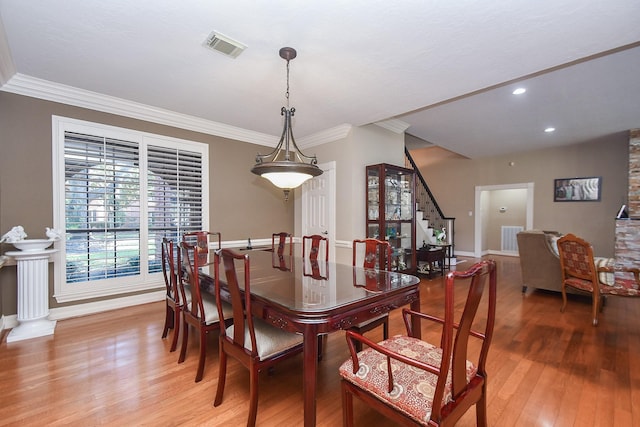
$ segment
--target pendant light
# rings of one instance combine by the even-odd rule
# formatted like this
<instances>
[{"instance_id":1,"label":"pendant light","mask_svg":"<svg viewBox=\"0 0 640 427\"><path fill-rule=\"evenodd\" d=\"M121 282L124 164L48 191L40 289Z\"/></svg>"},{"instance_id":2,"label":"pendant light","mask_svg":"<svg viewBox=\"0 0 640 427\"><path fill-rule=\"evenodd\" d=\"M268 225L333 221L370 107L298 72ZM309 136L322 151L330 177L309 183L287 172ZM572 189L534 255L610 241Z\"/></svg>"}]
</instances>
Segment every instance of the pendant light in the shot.
<instances>
[{"instance_id":1,"label":"pendant light","mask_svg":"<svg viewBox=\"0 0 640 427\"><path fill-rule=\"evenodd\" d=\"M257 154L256 163L250 172L259 175L269 180L276 186L283 189L287 201L290 190L299 186L310 178L321 175L322 171L317 165L317 160L315 156L308 156L302 153L295 141L292 130L291 119L294 115L296 108L289 108L289 62L297 56L296 50L290 47L282 47L279 52L280 57L286 60L287 80L286 96L287 107L281 107L281 114L284 118L284 125L281 137L275 149L270 153L265 155Z\"/></svg>"}]
</instances>

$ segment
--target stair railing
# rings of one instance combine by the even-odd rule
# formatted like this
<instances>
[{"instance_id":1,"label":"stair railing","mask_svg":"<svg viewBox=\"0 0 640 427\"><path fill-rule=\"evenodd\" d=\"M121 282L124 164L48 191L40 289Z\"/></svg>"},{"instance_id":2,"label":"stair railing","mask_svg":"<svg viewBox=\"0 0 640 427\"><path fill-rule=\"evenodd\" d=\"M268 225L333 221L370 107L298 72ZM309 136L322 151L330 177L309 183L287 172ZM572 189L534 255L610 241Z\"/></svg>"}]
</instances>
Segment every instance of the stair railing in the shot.
<instances>
[{"instance_id":1,"label":"stair railing","mask_svg":"<svg viewBox=\"0 0 640 427\"><path fill-rule=\"evenodd\" d=\"M452 249L451 253L453 254L455 230L455 218L445 216L415 163L408 149L405 146L405 161L406 167L414 170L417 178L416 183L416 211L423 211L423 218L428 220L430 228L441 230L445 228L446 236L446 242L452 245ZM415 243L419 245L420 241Z\"/></svg>"}]
</instances>

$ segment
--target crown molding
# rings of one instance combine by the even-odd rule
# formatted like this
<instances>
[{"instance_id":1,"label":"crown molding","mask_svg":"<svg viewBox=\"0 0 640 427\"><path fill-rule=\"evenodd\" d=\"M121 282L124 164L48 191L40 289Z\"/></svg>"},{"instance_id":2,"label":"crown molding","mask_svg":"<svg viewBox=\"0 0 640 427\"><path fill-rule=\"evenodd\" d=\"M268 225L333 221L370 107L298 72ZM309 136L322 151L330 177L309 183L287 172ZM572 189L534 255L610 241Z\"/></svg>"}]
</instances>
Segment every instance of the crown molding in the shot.
<instances>
[{"instance_id":1,"label":"crown molding","mask_svg":"<svg viewBox=\"0 0 640 427\"><path fill-rule=\"evenodd\" d=\"M12 76L9 81L2 86L0 90L16 94L113 114L217 136L264 146L276 147L279 137L253 131L166 110L131 101L44 80L17 73ZM310 147L327 143L346 137L353 126L345 124L298 139L301 147Z\"/></svg>"},{"instance_id":2,"label":"crown molding","mask_svg":"<svg viewBox=\"0 0 640 427\"><path fill-rule=\"evenodd\" d=\"M298 140L298 145L302 148L308 148L339 140L345 138L351 130L353 126L349 124L343 124L338 126L321 131L314 134L303 137Z\"/></svg>"},{"instance_id":3,"label":"crown molding","mask_svg":"<svg viewBox=\"0 0 640 427\"><path fill-rule=\"evenodd\" d=\"M396 133L401 134L405 132L410 126L410 124L398 119L392 119L374 123L381 127Z\"/></svg>"},{"instance_id":4,"label":"crown molding","mask_svg":"<svg viewBox=\"0 0 640 427\"><path fill-rule=\"evenodd\" d=\"M232 126L134 102L40 79L17 73L1 89L3 91L89 109L123 116L184 129L256 144L275 147L278 141L277 137Z\"/></svg>"}]
</instances>

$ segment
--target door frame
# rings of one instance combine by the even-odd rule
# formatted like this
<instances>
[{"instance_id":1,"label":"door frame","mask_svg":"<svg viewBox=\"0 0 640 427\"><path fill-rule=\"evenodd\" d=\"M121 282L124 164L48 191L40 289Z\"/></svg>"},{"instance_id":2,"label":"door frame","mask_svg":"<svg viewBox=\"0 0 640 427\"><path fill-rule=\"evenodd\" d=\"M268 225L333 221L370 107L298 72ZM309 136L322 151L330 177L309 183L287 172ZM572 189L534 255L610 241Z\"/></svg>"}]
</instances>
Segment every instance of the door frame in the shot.
<instances>
[{"instance_id":1,"label":"door frame","mask_svg":"<svg viewBox=\"0 0 640 427\"><path fill-rule=\"evenodd\" d=\"M482 225L483 221L481 203L482 197L484 193L496 190L523 189L527 190L526 211L526 229L533 229L533 224L534 188L534 182L529 182L527 183L522 183L482 186L475 186L475 204L474 241L474 257L479 259L482 255L482 246L483 232Z\"/></svg>"}]
</instances>

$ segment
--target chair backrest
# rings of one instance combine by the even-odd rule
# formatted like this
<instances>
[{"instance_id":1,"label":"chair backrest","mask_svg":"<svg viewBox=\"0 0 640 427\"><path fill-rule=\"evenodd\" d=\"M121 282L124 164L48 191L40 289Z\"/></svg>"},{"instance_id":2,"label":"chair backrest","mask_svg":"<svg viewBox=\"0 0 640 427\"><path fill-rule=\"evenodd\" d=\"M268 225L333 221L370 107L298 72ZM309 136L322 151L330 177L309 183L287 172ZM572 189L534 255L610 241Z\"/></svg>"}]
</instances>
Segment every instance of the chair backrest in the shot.
<instances>
[{"instance_id":1,"label":"chair backrest","mask_svg":"<svg viewBox=\"0 0 640 427\"><path fill-rule=\"evenodd\" d=\"M441 344L442 350L442 372L447 372L451 362L452 380L452 395L454 399L464 392L467 386L466 367L466 362L471 359L468 353L469 341L472 336L482 341L477 364L478 374L486 378L486 363L488 351L491 343L495 321L497 277L496 272L496 263L492 260L486 260L475 264L466 271L453 271L447 274L445 285L445 311L444 324ZM469 279L469 288L464 308L458 323L454 322L454 283L461 279ZM486 323L482 332L472 329L482 297L486 292L487 296L486 310ZM437 418L436 411L440 411L442 405L438 405L434 402L442 401L447 375L441 373L437 383L433 408L432 419ZM452 332L456 330L454 339Z\"/></svg>"},{"instance_id":2,"label":"chair backrest","mask_svg":"<svg viewBox=\"0 0 640 427\"><path fill-rule=\"evenodd\" d=\"M318 259L320 253L324 250L325 257L325 261L328 261L329 257L329 245L328 238L324 237L320 235L309 235L307 236L303 236L302 254L303 258L307 258L313 261ZM307 241L309 241L308 251L307 249ZM323 246L320 244L324 242Z\"/></svg>"},{"instance_id":3,"label":"chair backrest","mask_svg":"<svg viewBox=\"0 0 640 427\"><path fill-rule=\"evenodd\" d=\"M369 238L362 240L353 240L353 249L352 266L361 266L365 268L377 268L383 270L389 270L391 258L391 247L389 242L371 238ZM362 263L357 263L360 259Z\"/></svg>"},{"instance_id":4,"label":"chair backrest","mask_svg":"<svg viewBox=\"0 0 640 427\"><path fill-rule=\"evenodd\" d=\"M278 233L272 233L272 251L283 256L286 243L288 238L289 241L289 249L290 247L289 255L293 255L293 245L292 234L285 232ZM277 240L277 245L275 244Z\"/></svg>"},{"instance_id":5,"label":"chair backrest","mask_svg":"<svg viewBox=\"0 0 640 427\"><path fill-rule=\"evenodd\" d=\"M229 249L223 249L215 253L214 272L216 303L218 308L219 316L221 322L226 321L222 308L220 268L224 270L226 287L230 297L233 314L233 337L227 337L225 329L221 327L220 334L221 339L225 339L237 347L249 350L245 346L245 333L248 329L251 345L251 357L257 357L257 347L252 314L251 313L250 284L250 259L248 254L243 255L235 252ZM241 291L237 275L237 263L243 263L244 279L243 288Z\"/></svg>"},{"instance_id":6,"label":"chair backrest","mask_svg":"<svg viewBox=\"0 0 640 427\"><path fill-rule=\"evenodd\" d=\"M180 293L183 299L185 295L184 288L188 284L191 295L191 304L188 310L192 315L200 319L206 319L202 298L202 291L200 287L199 268L203 258L199 253L197 246L183 242L180 244L181 258L181 263L184 274L178 275Z\"/></svg>"},{"instance_id":7,"label":"chair backrest","mask_svg":"<svg viewBox=\"0 0 640 427\"><path fill-rule=\"evenodd\" d=\"M590 287L596 298L599 298L600 290L598 275L594 260L593 248L588 242L572 234L568 234L561 237L557 242L563 283L579 280L584 285L579 288Z\"/></svg>"},{"instance_id":8,"label":"chair backrest","mask_svg":"<svg viewBox=\"0 0 640 427\"><path fill-rule=\"evenodd\" d=\"M174 245L173 240L164 237L161 244L162 264L162 269L166 290L166 296L178 304L182 301L178 287L176 272L176 268L179 264L180 255L179 251L175 252L174 251ZM174 254L177 256L174 259Z\"/></svg>"},{"instance_id":9,"label":"chair backrest","mask_svg":"<svg viewBox=\"0 0 640 427\"><path fill-rule=\"evenodd\" d=\"M186 243L197 248L199 252L204 252L209 250L209 242L213 242L217 241L217 248L213 249L221 249L221 232L199 231L195 231L193 232L188 232L183 234L182 238L182 242Z\"/></svg>"}]
</instances>

